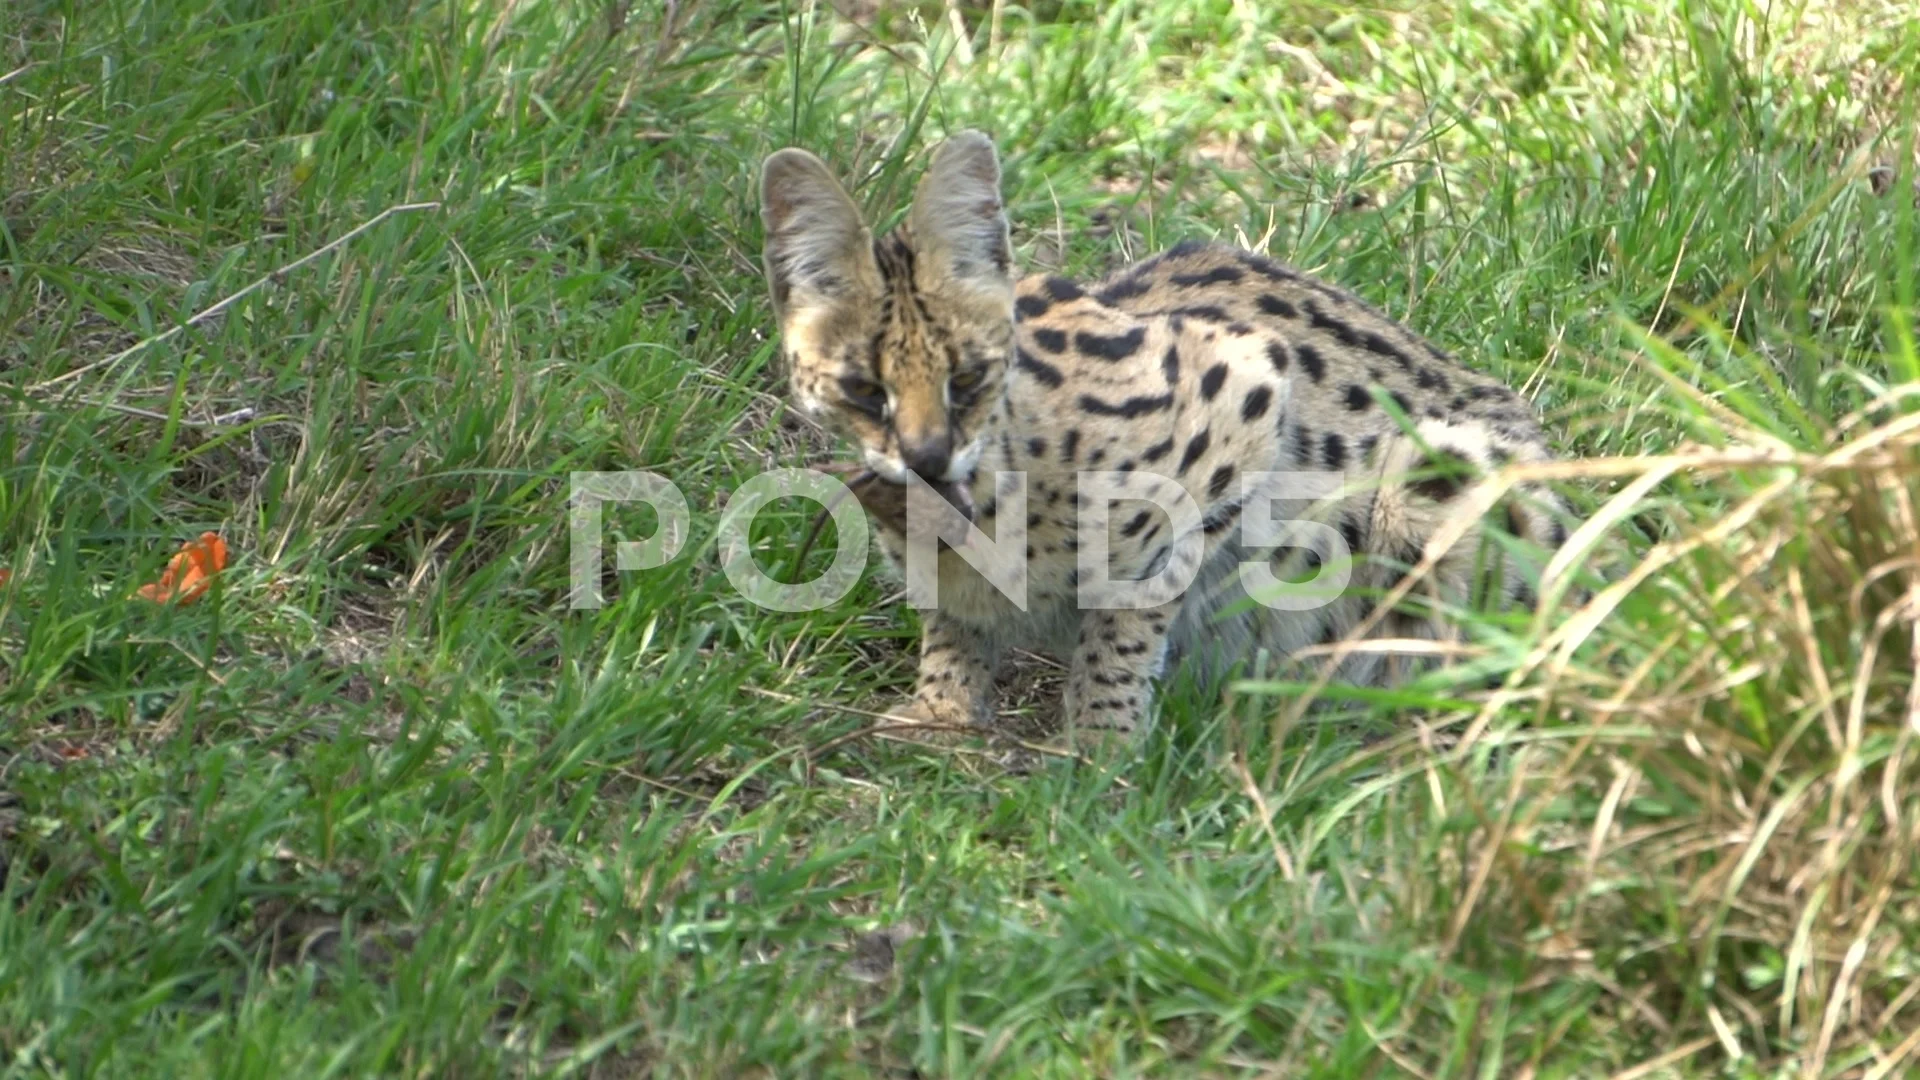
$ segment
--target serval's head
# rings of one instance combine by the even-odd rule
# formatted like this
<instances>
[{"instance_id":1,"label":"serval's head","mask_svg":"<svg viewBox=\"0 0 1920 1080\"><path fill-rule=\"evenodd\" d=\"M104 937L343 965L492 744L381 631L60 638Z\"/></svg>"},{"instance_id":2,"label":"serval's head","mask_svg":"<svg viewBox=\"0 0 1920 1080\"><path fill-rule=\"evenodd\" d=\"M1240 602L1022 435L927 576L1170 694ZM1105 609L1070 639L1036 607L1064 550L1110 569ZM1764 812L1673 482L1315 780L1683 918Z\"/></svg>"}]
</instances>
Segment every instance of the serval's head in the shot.
<instances>
[{"instance_id":1,"label":"serval's head","mask_svg":"<svg viewBox=\"0 0 1920 1080\"><path fill-rule=\"evenodd\" d=\"M951 136L936 152L901 227L876 241L857 207L821 160L800 148L781 149L765 160L761 183L765 267L797 406L829 428L858 440L867 466L886 480L904 484L914 472L935 486L971 480L985 441L984 425L1002 395L1014 347L1014 300L1008 223L1002 206L999 163L990 139L972 130Z\"/></svg>"}]
</instances>

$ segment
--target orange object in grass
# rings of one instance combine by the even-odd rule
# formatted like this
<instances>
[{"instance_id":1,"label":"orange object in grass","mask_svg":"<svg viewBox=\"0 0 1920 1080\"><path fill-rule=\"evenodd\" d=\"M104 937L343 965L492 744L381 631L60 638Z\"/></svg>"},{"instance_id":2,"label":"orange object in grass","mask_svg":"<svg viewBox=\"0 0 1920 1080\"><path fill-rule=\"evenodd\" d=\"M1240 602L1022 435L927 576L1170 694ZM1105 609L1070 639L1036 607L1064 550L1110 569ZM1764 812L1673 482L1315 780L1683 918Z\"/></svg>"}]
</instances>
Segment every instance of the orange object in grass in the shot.
<instances>
[{"instance_id":1,"label":"orange object in grass","mask_svg":"<svg viewBox=\"0 0 1920 1080\"><path fill-rule=\"evenodd\" d=\"M209 587L212 577L228 565L228 552L223 540L215 532L205 532L196 540L185 545L170 561L158 582L139 587L138 595L157 602L193 603Z\"/></svg>"}]
</instances>

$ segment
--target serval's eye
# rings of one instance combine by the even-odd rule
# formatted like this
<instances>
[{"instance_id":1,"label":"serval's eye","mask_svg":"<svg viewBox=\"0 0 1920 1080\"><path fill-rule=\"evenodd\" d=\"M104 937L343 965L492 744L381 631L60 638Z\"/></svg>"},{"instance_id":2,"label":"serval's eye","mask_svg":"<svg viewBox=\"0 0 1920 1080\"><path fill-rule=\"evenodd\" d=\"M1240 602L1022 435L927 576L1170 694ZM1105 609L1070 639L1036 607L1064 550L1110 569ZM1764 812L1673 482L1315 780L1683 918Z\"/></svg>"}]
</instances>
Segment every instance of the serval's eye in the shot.
<instances>
[{"instance_id":1,"label":"serval's eye","mask_svg":"<svg viewBox=\"0 0 1920 1080\"><path fill-rule=\"evenodd\" d=\"M840 387L850 405L865 412L876 413L883 409L886 399L885 388L877 381L855 376L851 376L840 379Z\"/></svg>"},{"instance_id":2,"label":"serval's eye","mask_svg":"<svg viewBox=\"0 0 1920 1080\"><path fill-rule=\"evenodd\" d=\"M982 369L974 368L955 373L950 380L951 387L955 390L964 391L978 386L984 378L984 373Z\"/></svg>"}]
</instances>

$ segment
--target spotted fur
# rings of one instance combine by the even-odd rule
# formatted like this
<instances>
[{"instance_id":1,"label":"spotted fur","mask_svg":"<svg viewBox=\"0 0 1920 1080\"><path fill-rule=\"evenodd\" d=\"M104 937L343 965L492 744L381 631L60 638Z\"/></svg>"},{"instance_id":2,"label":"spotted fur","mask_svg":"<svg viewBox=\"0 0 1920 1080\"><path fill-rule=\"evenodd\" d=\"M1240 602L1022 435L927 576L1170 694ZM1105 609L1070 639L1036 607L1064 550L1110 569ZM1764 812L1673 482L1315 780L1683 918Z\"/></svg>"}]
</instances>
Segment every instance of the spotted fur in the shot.
<instances>
[{"instance_id":1,"label":"spotted fur","mask_svg":"<svg viewBox=\"0 0 1920 1080\"><path fill-rule=\"evenodd\" d=\"M856 441L869 468L895 484L918 477L967 487L983 534L996 536L1006 472L1027 475L1028 609L1022 612L949 549L938 558L939 605L925 612L915 715L943 723L986 723L996 662L1010 646L1048 648L1071 658L1063 711L1077 739L1136 731L1150 713L1153 683L1176 661L1195 660L1216 676L1260 647L1279 657L1350 634L1422 555L1429 539L1468 492L1501 464L1552 456L1529 402L1345 291L1249 250L1186 243L1089 285L1046 274L1014 281L996 152L983 134L956 134L936 152L903 225L877 240L824 164L801 149L780 150L765 162L762 184L766 268L797 406ZM1565 540L1567 510L1549 490L1524 489L1447 551L1407 605L1377 620L1375 637L1450 637L1446 608L1489 586L1495 600L1530 606L1537 559L1485 564L1480 536L1491 523L1544 550ZM1169 516L1145 502L1115 502L1106 522L1113 578L1140 581L1169 568L1195 575L1185 592L1143 609L1082 610L1077 601L1085 471L1111 472L1129 497L1187 495L1199 511L1200 552L1185 561ZM1247 544L1240 521L1252 475L1294 471L1334 472L1343 484L1330 498L1282 506L1324 529L1285 533L1279 544ZM1330 603L1300 611L1249 605L1241 564L1252 561L1291 581L1329 571L1337 536L1356 557L1346 591ZM1339 675L1357 682L1391 686L1420 666L1406 657L1351 655ZM879 538L897 565L905 548L899 522L881 519Z\"/></svg>"}]
</instances>

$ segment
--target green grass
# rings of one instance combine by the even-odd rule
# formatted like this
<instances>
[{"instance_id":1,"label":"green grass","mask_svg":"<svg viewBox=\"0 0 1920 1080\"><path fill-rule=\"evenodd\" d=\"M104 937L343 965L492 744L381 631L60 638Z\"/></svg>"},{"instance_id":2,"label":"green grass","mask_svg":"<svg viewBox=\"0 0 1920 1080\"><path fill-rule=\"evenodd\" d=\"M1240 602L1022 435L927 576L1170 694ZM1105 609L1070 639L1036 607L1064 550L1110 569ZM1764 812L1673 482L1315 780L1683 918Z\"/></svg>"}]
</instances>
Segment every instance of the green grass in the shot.
<instances>
[{"instance_id":1,"label":"green grass","mask_svg":"<svg viewBox=\"0 0 1920 1080\"><path fill-rule=\"evenodd\" d=\"M0 567L0 1019L5 1076L1046 1075L1553 1077L1906 1075L1920 1023L1920 768L1914 764L1916 398L1881 394L1916 381L1913 173L1920 26L1901 3L1478 4L1048 3L959 7L974 40L963 63L940 5L899 6L870 34L802 4L215 0L14 0L0 10ZM795 142L827 156L879 216L896 211L933 141L968 125L1000 140L1021 261L1088 273L1186 237L1243 238L1351 287L1535 396L1567 450L1592 456L1689 453L1694 464L1619 505L1607 556L1626 580L1597 625L1477 619L1473 662L1410 690L1301 714L1298 680L1250 678L1224 706L1182 692L1124 773L842 738L911 684L914 622L876 577L832 609L788 616L742 601L722 574L713 536L723 495L766 467L816 461L827 447L786 413L758 260L755 171L765 152ZM568 473L639 468L671 476L695 509L687 552L665 569L607 575L605 608L568 609ZM129 597L183 541L217 528L236 557L203 603L172 608ZM812 510L795 501L765 516L759 558L779 566ZM607 541L649 535L650 512L613 508ZM1633 478L1592 476L1569 487L1592 510Z\"/></svg>"}]
</instances>

